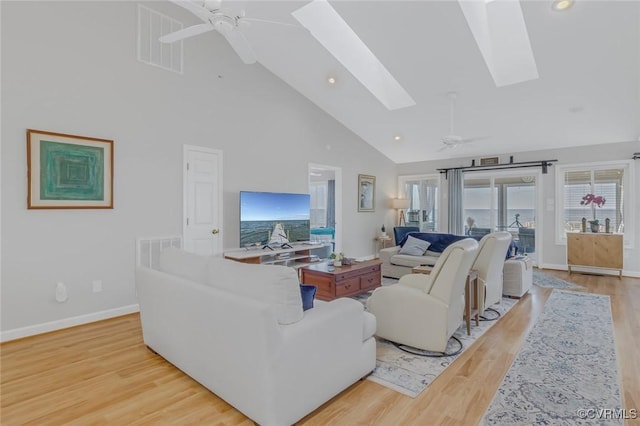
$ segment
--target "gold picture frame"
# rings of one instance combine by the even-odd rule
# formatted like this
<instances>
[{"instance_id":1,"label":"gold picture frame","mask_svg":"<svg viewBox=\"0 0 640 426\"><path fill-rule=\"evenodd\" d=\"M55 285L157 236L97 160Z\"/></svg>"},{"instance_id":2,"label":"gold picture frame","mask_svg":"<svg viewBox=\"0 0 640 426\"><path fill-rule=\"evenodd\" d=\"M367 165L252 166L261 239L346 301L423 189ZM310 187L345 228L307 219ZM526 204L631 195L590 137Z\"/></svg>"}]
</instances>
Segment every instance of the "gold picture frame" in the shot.
<instances>
[{"instance_id":1,"label":"gold picture frame","mask_svg":"<svg viewBox=\"0 0 640 426\"><path fill-rule=\"evenodd\" d=\"M358 212L375 212L375 176L360 174L358 176Z\"/></svg>"},{"instance_id":2,"label":"gold picture frame","mask_svg":"<svg viewBox=\"0 0 640 426\"><path fill-rule=\"evenodd\" d=\"M37 130L27 129L27 164L28 184L27 209L113 209L113 140L103 139Z\"/></svg>"}]
</instances>

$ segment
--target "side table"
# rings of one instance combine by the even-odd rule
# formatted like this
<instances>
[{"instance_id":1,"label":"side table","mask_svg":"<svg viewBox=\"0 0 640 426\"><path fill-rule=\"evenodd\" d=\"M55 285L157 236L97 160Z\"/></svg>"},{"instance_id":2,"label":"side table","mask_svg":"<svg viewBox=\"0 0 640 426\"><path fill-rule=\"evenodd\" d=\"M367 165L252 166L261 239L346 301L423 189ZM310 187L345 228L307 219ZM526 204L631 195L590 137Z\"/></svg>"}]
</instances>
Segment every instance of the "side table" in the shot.
<instances>
[{"instance_id":1,"label":"side table","mask_svg":"<svg viewBox=\"0 0 640 426\"><path fill-rule=\"evenodd\" d=\"M391 241L391 237L389 235L385 235L383 236L379 235L374 238L376 242L377 247L376 248L376 256L378 256L379 250L380 249L386 248L386 246L387 242Z\"/></svg>"}]
</instances>

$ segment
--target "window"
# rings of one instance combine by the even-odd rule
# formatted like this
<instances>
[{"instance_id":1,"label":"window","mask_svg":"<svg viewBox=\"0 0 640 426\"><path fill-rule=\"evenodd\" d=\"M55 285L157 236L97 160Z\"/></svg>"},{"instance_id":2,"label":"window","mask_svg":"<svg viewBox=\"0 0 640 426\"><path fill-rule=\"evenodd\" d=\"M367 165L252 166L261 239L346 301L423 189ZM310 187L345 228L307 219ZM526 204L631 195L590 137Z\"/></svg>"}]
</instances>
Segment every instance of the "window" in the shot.
<instances>
[{"instance_id":1,"label":"window","mask_svg":"<svg viewBox=\"0 0 640 426\"><path fill-rule=\"evenodd\" d=\"M464 177L463 200L465 224L465 234L477 237L496 231L506 231L511 233L520 253L526 253L536 265L540 257L540 250L535 247L536 234L541 232L536 226L538 209L537 205L539 173L535 173L520 171L494 171L496 172L465 173Z\"/></svg>"},{"instance_id":2,"label":"window","mask_svg":"<svg viewBox=\"0 0 640 426\"><path fill-rule=\"evenodd\" d=\"M566 243L566 232L581 232L583 217L588 221L598 221L599 232L605 232L608 218L610 232L625 233L625 246L629 247L633 244L631 238L632 216L629 209L632 204L631 198L634 191L631 187L632 182L633 162L629 161L567 166L559 166L556 170L556 180L558 187L556 192L557 214L557 228L556 239L558 244ZM591 228L588 223L587 232Z\"/></svg>"},{"instance_id":3,"label":"window","mask_svg":"<svg viewBox=\"0 0 640 426\"><path fill-rule=\"evenodd\" d=\"M422 176L400 176L399 180L400 186L400 196L409 199L409 208L406 213L406 226L417 226L424 231L431 231L438 230L439 226L438 214L439 180L439 175L426 175Z\"/></svg>"},{"instance_id":4,"label":"window","mask_svg":"<svg viewBox=\"0 0 640 426\"><path fill-rule=\"evenodd\" d=\"M496 222L495 216L497 209L497 188L491 184L490 178L469 178L465 175L463 193L463 201L464 209L463 216L465 219L465 233L468 233L470 227L486 229L488 233L495 228Z\"/></svg>"}]
</instances>

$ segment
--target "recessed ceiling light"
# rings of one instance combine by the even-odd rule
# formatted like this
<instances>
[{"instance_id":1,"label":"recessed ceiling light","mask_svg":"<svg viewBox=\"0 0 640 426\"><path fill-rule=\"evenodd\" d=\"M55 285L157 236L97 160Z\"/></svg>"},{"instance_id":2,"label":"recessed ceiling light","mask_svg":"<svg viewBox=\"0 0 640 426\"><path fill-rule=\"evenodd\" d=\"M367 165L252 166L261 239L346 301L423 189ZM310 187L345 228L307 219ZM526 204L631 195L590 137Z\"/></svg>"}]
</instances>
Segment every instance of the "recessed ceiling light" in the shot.
<instances>
[{"instance_id":1,"label":"recessed ceiling light","mask_svg":"<svg viewBox=\"0 0 640 426\"><path fill-rule=\"evenodd\" d=\"M566 10L572 6L574 2L573 0L554 0L552 4L552 9L558 11L562 11Z\"/></svg>"},{"instance_id":2,"label":"recessed ceiling light","mask_svg":"<svg viewBox=\"0 0 640 426\"><path fill-rule=\"evenodd\" d=\"M328 80L327 78L328 83L332 85L336 83L336 78L334 77L328 77Z\"/></svg>"},{"instance_id":3,"label":"recessed ceiling light","mask_svg":"<svg viewBox=\"0 0 640 426\"><path fill-rule=\"evenodd\" d=\"M401 136L399 135L395 135L393 139L396 141L400 141L401 140Z\"/></svg>"}]
</instances>

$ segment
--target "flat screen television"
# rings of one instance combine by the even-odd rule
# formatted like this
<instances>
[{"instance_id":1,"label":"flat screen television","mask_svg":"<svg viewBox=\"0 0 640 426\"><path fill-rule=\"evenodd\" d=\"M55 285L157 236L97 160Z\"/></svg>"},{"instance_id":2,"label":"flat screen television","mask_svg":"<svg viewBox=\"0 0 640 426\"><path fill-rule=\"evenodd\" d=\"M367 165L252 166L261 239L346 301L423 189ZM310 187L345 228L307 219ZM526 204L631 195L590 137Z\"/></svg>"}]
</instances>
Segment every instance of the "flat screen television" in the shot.
<instances>
[{"instance_id":1,"label":"flat screen television","mask_svg":"<svg viewBox=\"0 0 640 426\"><path fill-rule=\"evenodd\" d=\"M276 223L280 223L286 234L287 239L291 242L306 241L310 240L310 194L260 192L240 191L240 246L244 247L252 245L267 244Z\"/></svg>"}]
</instances>

